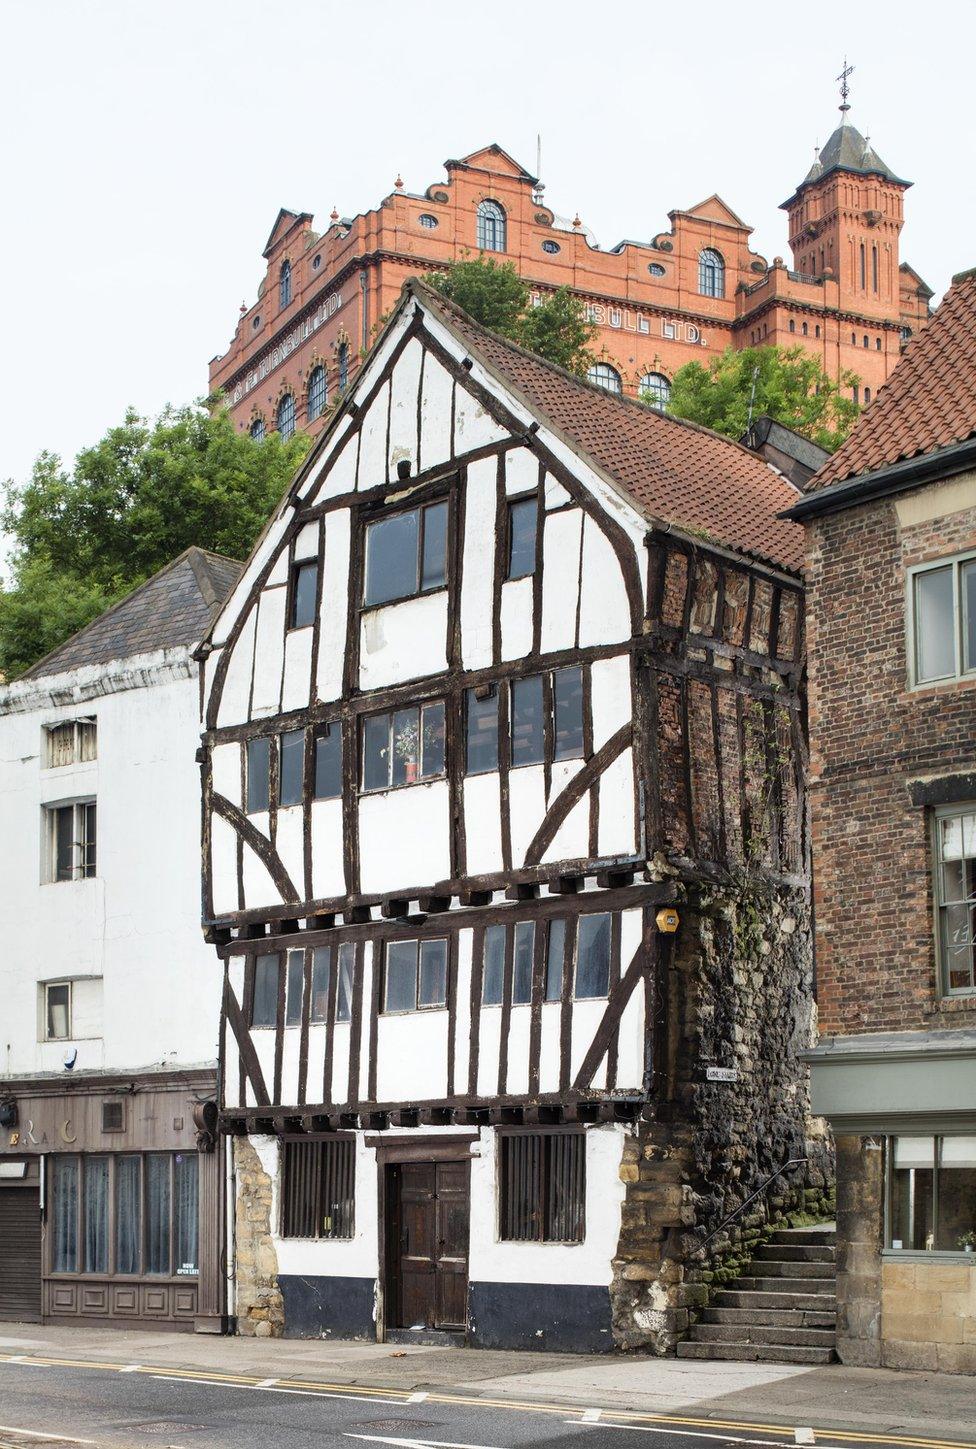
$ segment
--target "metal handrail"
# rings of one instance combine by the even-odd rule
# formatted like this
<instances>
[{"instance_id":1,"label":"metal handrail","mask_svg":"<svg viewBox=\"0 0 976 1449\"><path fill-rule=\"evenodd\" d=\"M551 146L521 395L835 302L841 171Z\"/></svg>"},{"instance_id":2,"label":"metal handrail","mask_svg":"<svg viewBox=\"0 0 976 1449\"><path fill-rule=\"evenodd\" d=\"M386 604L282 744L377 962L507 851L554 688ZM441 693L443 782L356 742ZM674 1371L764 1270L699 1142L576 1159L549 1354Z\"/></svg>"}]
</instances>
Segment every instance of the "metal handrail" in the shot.
<instances>
[{"instance_id":1,"label":"metal handrail","mask_svg":"<svg viewBox=\"0 0 976 1449\"><path fill-rule=\"evenodd\" d=\"M784 1173L793 1167L807 1163L809 1159L805 1156L800 1158L792 1158L782 1165L773 1173L730 1214L704 1241L702 1245L702 1250L732 1222L775 1181Z\"/></svg>"}]
</instances>

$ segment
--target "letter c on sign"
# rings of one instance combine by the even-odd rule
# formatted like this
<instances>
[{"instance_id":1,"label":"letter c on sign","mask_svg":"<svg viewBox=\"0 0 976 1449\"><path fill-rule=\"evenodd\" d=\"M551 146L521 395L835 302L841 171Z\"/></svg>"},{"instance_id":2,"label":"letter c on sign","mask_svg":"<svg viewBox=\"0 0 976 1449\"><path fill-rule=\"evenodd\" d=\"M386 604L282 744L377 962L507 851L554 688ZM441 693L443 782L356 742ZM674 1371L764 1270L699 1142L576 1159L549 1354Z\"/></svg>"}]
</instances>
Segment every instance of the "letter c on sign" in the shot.
<instances>
[{"instance_id":1,"label":"letter c on sign","mask_svg":"<svg viewBox=\"0 0 976 1449\"><path fill-rule=\"evenodd\" d=\"M60 1134L63 1141L67 1144L73 1144L77 1139L76 1134L70 1131L71 1125L71 1119L66 1119L60 1129Z\"/></svg>"}]
</instances>

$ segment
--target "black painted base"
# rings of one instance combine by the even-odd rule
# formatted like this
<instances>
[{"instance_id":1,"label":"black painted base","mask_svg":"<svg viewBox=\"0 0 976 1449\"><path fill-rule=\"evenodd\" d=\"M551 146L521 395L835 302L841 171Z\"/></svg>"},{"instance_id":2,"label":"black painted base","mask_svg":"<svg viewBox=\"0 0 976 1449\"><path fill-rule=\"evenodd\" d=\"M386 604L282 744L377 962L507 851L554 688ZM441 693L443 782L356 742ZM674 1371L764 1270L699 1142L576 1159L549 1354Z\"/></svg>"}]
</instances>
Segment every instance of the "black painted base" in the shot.
<instances>
[{"instance_id":1,"label":"black painted base","mask_svg":"<svg viewBox=\"0 0 976 1449\"><path fill-rule=\"evenodd\" d=\"M278 1282L284 1305L284 1336L298 1338L376 1339L374 1312L376 1283L374 1279L346 1277L279 1275Z\"/></svg>"},{"instance_id":2,"label":"black painted base","mask_svg":"<svg viewBox=\"0 0 976 1449\"><path fill-rule=\"evenodd\" d=\"M613 1349L609 1288L588 1285L550 1285L507 1283L472 1283L469 1288L469 1342L472 1346L496 1349L538 1350L590 1353L610 1353Z\"/></svg>"}]
</instances>

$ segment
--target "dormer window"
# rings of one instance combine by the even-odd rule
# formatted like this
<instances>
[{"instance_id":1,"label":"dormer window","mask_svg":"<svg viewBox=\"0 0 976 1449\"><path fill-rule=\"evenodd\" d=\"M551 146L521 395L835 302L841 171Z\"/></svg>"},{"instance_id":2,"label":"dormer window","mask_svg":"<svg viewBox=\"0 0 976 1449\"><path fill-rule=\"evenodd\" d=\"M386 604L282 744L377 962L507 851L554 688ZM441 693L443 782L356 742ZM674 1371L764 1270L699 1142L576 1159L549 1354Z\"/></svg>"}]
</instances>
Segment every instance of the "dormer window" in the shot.
<instances>
[{"instance_id":1,"label":"dormer window","mask_svg":"<svg viewBox=\"0 0 976 1449\"><path fill-rule=\"evenodd\" d=\"M441 589L446 586L448 506L446 500L392 515L368 525L366 533L366 572L364 602L366 606L385 604Z\"/></svg>"}]
</instances>

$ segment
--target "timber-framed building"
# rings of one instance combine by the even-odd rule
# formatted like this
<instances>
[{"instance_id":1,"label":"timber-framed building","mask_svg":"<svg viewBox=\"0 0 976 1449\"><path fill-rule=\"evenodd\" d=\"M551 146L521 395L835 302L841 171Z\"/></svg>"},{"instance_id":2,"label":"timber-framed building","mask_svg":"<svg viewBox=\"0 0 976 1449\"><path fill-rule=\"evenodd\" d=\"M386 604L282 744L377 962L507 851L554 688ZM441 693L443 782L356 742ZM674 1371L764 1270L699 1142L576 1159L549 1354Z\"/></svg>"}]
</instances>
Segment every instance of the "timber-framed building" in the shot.
<instances>
[{"instance_id":1,"label":"timber-framed building","mask_svg":"<svg viewBox=\"0 0 976 1449\"><path fill-rule=\"evenodd\" d=\"M409 281L387 326L262 538L203 649L204 922L225 970L220 1052L220 1127L233 1141L237 1323L242 1332L428 1339L446 1334L477 1345L671 1350L704 1295L705 1240L733 1207L787 1160L810 1157L805 1079L797 1054L811 1041L804 794L802 532L776 516L798 496L781 475L739 445L572 377L488 333L417 281Z\"/></svg>"}]
</instances>

